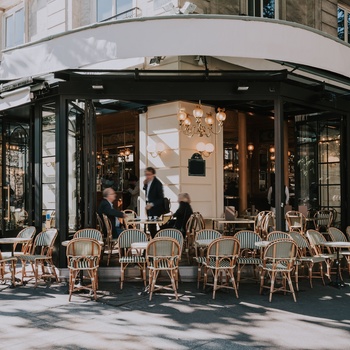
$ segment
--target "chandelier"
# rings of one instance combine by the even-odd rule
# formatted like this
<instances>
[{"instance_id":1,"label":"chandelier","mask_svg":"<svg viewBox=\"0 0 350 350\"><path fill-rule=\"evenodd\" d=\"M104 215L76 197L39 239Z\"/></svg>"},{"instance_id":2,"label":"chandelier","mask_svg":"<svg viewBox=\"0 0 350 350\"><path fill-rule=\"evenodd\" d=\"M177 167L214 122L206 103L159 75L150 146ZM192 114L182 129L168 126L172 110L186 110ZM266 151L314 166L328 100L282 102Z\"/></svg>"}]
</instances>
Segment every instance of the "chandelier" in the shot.
<instances>
[{"instance_id":1,"label":"chandelier","mask_svg":"<svg viewBox=\"0 0 350 350\"><path fill-rule=\"evenodd\" d=\"M125 148L120 149L118 155L118 157L122 158L122 160L129 160L129 155L130 157L131 152L130 148L126 146L123 147Z\"/></svg>"},{"instance_id":2,"label":"chandelier","mask_svg":"<svg viewBox=\"0 0 350 350\"><path fill-rule=\"evenodd\" d=\"M186 112L185 108L180 109L177 115L179 123L179 128L186 136L191 137L197 135L200 137L206 136L209 137L213 134L217 135L221 132L226 116L225 109L219 108L217 110L216 116L217 124L216 131L214 131L214 127L215 119L211 112L207 113L203 124L203 118L204 112L201 105L200 100L199 103L194 109L193 112L193 116L195 120L195 124L192 124L191 116Z\"/></svg>"}]
</instances>

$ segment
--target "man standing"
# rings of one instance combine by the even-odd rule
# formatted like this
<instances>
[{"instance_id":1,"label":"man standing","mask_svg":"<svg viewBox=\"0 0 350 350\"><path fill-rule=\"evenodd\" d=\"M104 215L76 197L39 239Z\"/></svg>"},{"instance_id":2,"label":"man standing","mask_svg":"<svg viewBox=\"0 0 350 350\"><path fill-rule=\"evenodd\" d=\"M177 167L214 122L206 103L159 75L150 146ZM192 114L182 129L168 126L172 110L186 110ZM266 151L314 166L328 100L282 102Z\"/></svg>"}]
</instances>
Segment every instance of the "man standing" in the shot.
<instances>
[{"instance_id":1,"label":"man standing","mask_svg":"<svg viewBox=\"0 0 350 350\"><path fill-rule=\"evenodd\" d=\"M159 179L156 176L156 170L152 167L148 167L145 171L145 175L146 179L144 181L144 188L146 196L146 208L148 217L152 217L152 218L161 216L164 212L164 197L163 186ZM156 235L157 229L157 223L149 225L149 229L152 239Z\"/></svg>"},{"instance_id":2,"label":"man standing","mask_svg":"<svg viewBox=\"0 0 350 350\"><path fill-rule=\"evenodd\" d=\"M119 218L124 218L125 214L124 213L119 211L114 208L113 203L116 199L116 193L113 189L109 187L103 190L103 198L98 208L98 213L103 220L102 214L103 215L104 214L110 219L112 227L112 232L113 238L117 238L119 235L121 231L121 227L119 220Z\"/></svg>"}]
</instances>

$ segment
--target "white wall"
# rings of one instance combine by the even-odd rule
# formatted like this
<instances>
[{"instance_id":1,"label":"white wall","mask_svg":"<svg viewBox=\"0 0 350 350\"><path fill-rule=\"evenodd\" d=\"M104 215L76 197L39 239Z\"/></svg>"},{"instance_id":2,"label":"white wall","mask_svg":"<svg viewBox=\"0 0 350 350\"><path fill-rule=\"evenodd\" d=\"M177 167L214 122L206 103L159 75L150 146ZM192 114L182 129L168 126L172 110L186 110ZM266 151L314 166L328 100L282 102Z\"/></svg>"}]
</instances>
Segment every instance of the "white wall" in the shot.
<instances>
[{"instance_id":1,"label":"white wall","mask_svg":"<svg viewBox=\"0 0 350 350\"><path fill-rule=\"evenodd\" d=\"M178 127L177 113L180 108L186 108L187 112L191 114L195 104L184 102L173 102L149 107L148 112L140 116L140 171L142 176L145 167L150 166L156 167L157 175L164 185L165 196L170 198L172 202L172 211L177 210L177 194L183 192L188 192L192 200L192 206L195 211L199 211L206 217L212 217L221 216L223 212L223 133L215 136L201 138L197 136L190 138L179 132ZM206 158L206 177L194 177L188 176L188 160L196 151L196 144L201 141L207 143L212 142L215 146L215 152L208 158ZM159 157L154 158L147 153L147 145L156 143L161 142L165 144L166 148L165 152ZM214 112L213 108L209 106L202 106L205 112ZM141 208L144 208L144 195L142 190L142 201Z\"/></svg>"}]
</instances>

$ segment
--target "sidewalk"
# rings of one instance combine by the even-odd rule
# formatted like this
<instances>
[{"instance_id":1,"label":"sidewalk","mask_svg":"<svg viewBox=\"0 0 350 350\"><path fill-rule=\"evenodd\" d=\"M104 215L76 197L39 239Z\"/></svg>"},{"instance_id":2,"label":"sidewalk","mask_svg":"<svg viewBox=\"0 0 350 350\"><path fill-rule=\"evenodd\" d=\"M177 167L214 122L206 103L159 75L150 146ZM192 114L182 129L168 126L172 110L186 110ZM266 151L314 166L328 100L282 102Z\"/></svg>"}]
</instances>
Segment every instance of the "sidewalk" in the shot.
<instances>
[{"instance_id":1,"label":"sidewalk","mask_svg":"<svg viewBox=\"0 0 350 350\"><path fill-rule=\"evenodd\" d=\"M256 283L242 283L239 290L240 298L236 299L232 291L226 292L218 291L216 300L211 300L211 291L198 290L194 283L182 283L179 287L181 298L177 303L170 294L155 294L152 301L148 302L148 295L141 295L142 283L127 282L123 291L119 291L119 283L101 283L98 302L91 301L87 295L74 295L70 304L68 301L67 286L63 284L54 284L48 287L43 284L34 290L32 282L14 289L0 284L0 349L121 349L125 350L138 349L146 350L161 349L198 349L202 350L223 349L313 349L321 350L336 349L348 349L350 342L350 287L339 290L323 285L319 281L315 281L313 290L309 288L307 281L302 281L297 303L294 303L290 295L274 295L273 301L269 304L267 295L259 295Z\"/></svg>"}]
</instances>

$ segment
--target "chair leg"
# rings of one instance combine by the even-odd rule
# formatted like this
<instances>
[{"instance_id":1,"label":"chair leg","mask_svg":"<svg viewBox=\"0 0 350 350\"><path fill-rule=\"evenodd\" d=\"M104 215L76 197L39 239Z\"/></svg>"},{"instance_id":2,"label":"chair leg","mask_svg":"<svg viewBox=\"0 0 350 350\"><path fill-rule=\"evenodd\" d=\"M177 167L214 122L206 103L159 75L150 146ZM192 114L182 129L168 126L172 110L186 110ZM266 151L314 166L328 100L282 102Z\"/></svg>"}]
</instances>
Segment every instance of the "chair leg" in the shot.
<instances>
[{"instance_id":1,"label":"chair leg","mask_svg":"<svg viewBox=\"0 0 350 350\"><path fill-rule=\"evenodd\" d=\"M272 271L271 276L271 282L270 289L269 302L273 301L272 300L272 295L274 291L274 287L276 275L276 272L274 271Z\"/></svg>"},{"instance_id":2,"label":"chair leg","mask_svg":"<svg viewBox=\"0 0 350 350\"><path fill-rule=\"evenodd\" d=\"M39 276L38 269L39 271L38 261L35 261L34 267L35 275L35 284L34 288L36 288L38 283L38 274Z\"/></svg>"},{"instance_id":3,"label":"chair leg","mask_svg":"<svg viewBox=\"0 0 350 350\"><path fill-rule=\"evenodd\" d=\"M215 299L217 287L218 281L218 271L219 270L215 269L214 276L213 292L213 299Z\"/></svg>"},{"instance_id":4,"label":"chair leg","mask_svg":"<svg viewBox=\"0 0 350 350\"><path fill-rule=\"evenodd\" d=\"M309 279L310 287L313 288L313 283L312 279L313 273L313 264L312 261L309 265L308 271L309 273ZM319 272L322 273L322 270ZM297 290L299 290L298 288Z\"/></svg>"},{"instance_id":5,"label":"chair leg","mask_svg":"<svg viewBox=\"0 0 350 350\"><path fill-rule=\"evenodd\" d=\"M202 265L198 263L197 272L197 289L199 289L201 277L202 275Z\"/></svg>"},{"instance_id":6,"label":"chair leg","mask_svg":"<svg viewBox=\"0 0 350 350\"><path fill-rule=\"evenodd\" d=\"M239 288L239 286L241 275L241 270L243 267L242 265L242 268L240 264L238 264L237 269L237 288Z\"/></svg>"},{"instance_id":7,"label":"chair leg","mask_svg":"<svg viewBox=\"0 0 350 350\"><path fill-rule=\"evenodd\" d=\"M262 270L260 276L260 294L262 294L264 285L265 275L266 271L264 270Z\"/></svg>"},{"instance_id":8,"label":"chair leg","mask_svg":"<svg viewBox=\"0 0 350 350\"><path fill-rule=\"evenodd\" d=\"M296 265L295 270L295 276L296 290L299 291L299 278L298 274L299 270L299 265Z\"/></svg>"},{"instance_id":9,"label":"chair leg","mask_svg":"<svg viewBox=\"0 0 350 350\"><path fill-rule=\"evenodd\" d=\"M171 281L172 287L174 291L176 300L178 300L178 296L176 284L175 279L175 272L173 269L171 272Z\"/></svg>"},{"instance_id":10,"label":"chair leg","mask_svg":"<svg viewBox=\"0 0 350 350\"><path fill-rule=\"evenodd\" d=\"M143 264L142 269L142 279L143 277L144 287L148 286L147 285L146 276L146 264Z\"/></svg>"},{"instance_id":11,"label":"chair leg","mask_svg":"<svg viewBox=\"0 0 350 350\"><path fill-rule=\"evenodd\" d=\"M126 266L125 267L123 263L121 263L121 271L120 284L120 288L122 291L123 287L124 279L125 275L123 274L125 274L125 270Z\"/></svg>"},{"instance_id":12,"label":"chair leg","mask_svg":"<svg viewBox=\"0 0 350 350\"><path fill-rule=\"evenodd\" d=\"M293 296L294 302L296 302L296 298L295 293L293 286L290 272L288 272L287 275L287 277L289 285L290 290Z\"/></svg>"}]
</instances>

